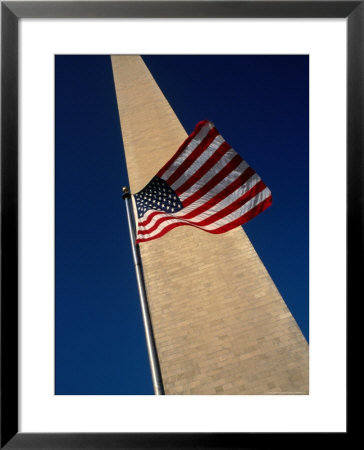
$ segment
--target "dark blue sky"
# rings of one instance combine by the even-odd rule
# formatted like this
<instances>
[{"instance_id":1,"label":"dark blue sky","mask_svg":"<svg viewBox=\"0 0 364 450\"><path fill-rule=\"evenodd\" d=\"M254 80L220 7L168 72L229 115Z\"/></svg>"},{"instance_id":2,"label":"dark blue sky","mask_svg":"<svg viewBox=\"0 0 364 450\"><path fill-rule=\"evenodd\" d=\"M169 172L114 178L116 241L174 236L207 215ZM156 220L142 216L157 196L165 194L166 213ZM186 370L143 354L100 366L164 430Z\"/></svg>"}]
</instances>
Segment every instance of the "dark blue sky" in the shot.
<instances>
[{"instance_id":1,"label":"dark blue sky","mask_svg":"<svg viewBox=\"0 0 364 450\"><path fill-rule=\"evenodd\" d=\"M106 56L56 56L56 240L55 244L56 256L56 394L153 394L124 206L121 194L122 186L128 184L110 57ZM224 138L258 173L272 192L274 205L247 224L244 228L308 341L308 171L309 56L143 56L144 60L187 132L191 132L197 122L205 118L213 121Z\"/></svg>"}]
</instances>

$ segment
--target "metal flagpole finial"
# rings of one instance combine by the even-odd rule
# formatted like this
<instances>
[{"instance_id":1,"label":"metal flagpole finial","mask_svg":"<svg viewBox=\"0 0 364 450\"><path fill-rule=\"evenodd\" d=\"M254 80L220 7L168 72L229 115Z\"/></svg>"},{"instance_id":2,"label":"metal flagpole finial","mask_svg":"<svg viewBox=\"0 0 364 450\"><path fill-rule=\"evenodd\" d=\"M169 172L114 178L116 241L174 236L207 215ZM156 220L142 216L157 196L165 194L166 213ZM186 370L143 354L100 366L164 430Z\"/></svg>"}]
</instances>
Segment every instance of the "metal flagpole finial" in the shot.
<instances>
[{"instance_id":1,"label":"metal flagpole finial","mask_svg":"<svg viewBox=\"0 0 364 450\"><path fill-rule=\"evenodd\" d=\"M122 189L123 193L123 199L128 198L130 198L130 195L128 187L124 186Z\"/></svg>"}]
</instances>

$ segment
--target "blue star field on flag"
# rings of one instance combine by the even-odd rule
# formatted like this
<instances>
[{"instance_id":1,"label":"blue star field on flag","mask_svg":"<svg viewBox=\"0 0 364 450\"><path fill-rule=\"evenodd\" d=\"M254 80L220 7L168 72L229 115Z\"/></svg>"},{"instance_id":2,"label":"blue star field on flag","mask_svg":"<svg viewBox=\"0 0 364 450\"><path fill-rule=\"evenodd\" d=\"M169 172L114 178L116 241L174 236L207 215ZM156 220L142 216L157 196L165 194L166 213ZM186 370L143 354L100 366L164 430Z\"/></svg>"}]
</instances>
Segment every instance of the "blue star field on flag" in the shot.
<instances>
[{"instance_id":1,"label":"blue star field on flag","mask_svg":"<svg viewBox=\"0 0 364 450\"><path fill-rule=\"evenodd\" d=\"M139 218L143 217L144 213L150 209L161 211L168 213L173 213L182 209L183 205L173 189L162 179L157 176L155 176L145 188L136 194L134 196L136 202L136 206Z\"/></svg>"}]
</instances>

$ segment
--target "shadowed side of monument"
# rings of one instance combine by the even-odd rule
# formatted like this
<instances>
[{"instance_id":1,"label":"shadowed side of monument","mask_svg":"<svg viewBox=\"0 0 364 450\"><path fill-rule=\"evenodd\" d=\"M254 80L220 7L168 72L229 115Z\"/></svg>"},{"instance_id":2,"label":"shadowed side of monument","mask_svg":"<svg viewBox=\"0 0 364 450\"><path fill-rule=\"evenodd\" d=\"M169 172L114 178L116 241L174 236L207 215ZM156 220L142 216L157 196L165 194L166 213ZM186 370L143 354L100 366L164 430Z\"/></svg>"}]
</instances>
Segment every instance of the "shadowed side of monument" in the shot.
<instances>
[{"instance_id":1,"label":"shadowed side of monument","mask_svg":"<svg viewBox=\"0 0 364 450\"><path fill-rule=\"evenodd\" d=\"M171 231L161 238L140 244L140 249L155 340L166 394L308 394L308 345L300 330L251 243L241 226L221 235L212 235L192 227L180 227ZM139 56L111 56L131 193L135 193L143 189L159 170L171 157L186 138L187 134L142 60Z\"/></svg>"}]
</instances>

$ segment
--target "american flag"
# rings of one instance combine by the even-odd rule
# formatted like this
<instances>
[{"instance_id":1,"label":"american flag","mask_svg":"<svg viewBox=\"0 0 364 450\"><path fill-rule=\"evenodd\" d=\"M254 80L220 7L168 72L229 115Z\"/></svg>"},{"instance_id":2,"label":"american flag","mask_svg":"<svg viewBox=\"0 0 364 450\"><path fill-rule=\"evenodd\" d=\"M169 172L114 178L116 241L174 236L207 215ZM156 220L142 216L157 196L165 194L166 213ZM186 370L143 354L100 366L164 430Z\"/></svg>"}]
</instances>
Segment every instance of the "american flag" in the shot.
<instances>
[{"instance_id":1,"label":"american flag","mask_svg":"<svg viewBox=\"0 0 364 450\"><path fill-rule=\"evenodd\" d=\"M215 234L226 232L249 221L270 206L272 202L271 192L256 173L229 145L221 136L212 122L205 120L199 123L170 160L165 164L147 186L133 196L138 216L136 242L140 243L161 237L174 228L184 225L190 225Z\"/></svg>"}]
</instances>

